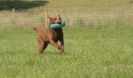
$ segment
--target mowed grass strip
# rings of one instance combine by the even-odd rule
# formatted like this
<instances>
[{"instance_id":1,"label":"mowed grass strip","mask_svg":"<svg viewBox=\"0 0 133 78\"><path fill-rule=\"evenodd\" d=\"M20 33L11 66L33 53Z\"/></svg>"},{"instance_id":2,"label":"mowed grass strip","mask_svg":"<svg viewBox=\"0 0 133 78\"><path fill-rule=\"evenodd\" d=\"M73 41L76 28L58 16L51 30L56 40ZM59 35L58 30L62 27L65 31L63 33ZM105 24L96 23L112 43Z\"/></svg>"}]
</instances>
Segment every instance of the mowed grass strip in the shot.
<instances>
[{"instance_id":1,"label":"mowed grass strip","mask_svg":"<svg viewBox=\"0 0 133 78\"><path fill-rule=\"evenodd\" d=\"M123 1L119 0L77 0L79 1L75 0L71 1L73 0L48 0L49 2L47 6L50 7L55 8L53 7L58 8L63 8L61 7L66 8L70 8L68 9L75 8L80 8L84 9L89 8L87 9L98 8L107 8L108 6L108 8L116 6L120 6L120 7L122 6L126 6L133 3L131 1L133 0L121 0Z\"/></svg>"},{"instance_id":2,"label":"mowed grass strip","mask_svg":"<svg viewBox=\"0 0 133 78\"><path fill-rule=\"evenodd\" d=\"M31 29L27 28L21 29L0 29L0 78L132 78L133 68L133 33L132 29L133 27L129 26L125 27L78 27L74 26L76 27L69 27L64 29L65 41L65 53L61 55L59 51L57 49L50 45L49 46L46 50L44 54L40 55L38 54L37 49L37 41L36 39L37 33L32 30L32 27Z\"/></svg>"}]
</instances>

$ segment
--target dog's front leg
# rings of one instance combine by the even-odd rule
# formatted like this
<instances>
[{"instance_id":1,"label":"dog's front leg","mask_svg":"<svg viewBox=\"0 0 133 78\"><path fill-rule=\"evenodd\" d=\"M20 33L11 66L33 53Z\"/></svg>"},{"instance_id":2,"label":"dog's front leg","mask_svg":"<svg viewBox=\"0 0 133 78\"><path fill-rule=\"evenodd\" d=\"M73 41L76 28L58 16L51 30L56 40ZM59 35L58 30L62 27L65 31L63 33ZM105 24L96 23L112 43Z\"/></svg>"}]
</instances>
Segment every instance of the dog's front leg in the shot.
<instances>
[{"instance_id":1,"label":"dog's front leg","mask_svg":"<svg viewBox=\"0 0 133 78\"><path fill-rule=\"evenodd\" d=\"M64 40L62 39L63 40L59 40L61 44L61 53L65 52L64 51Z\"/></svg>"},{"instance_id":2,"label":"dog's front leg","mask_svg":"<svg viewBox=\"0 0 133 78\"><path fill-rule=\"evenodd\" d=\"M47 42L44 42L43 49L43 51L47 48L48 44Z\"/></svg>"},{"instance_id":3,"label":"dog's front leg","mask_svg":"<svg viewBox=\"0 0 133 78\"><path fill-rule=\"evenodd\" d=\"M38 39L38 44L39 54L42 54L44 49L44 41L40 39Z\"/></svg>"},{"instance_id":4,"label":"dog's front leg","mask_svg":"<svg viewBox=\"0 0 133 78\"><path fill-rule=\"evenodd\" d=\"M64 42L62 43L61 41L61 51L63 54L64 50Z\"/></svg>"},{"instance_id":5,"label":"dog's front leg","mask_svg":"<svg viewBox=\"0 0 133 78\"><path fill-rule=\"evenodd\" d=\"M52 41L51 39L50 44L56 47L57 49L61 49L61 48L53 39Z\"/></svg>"}]
</instances>

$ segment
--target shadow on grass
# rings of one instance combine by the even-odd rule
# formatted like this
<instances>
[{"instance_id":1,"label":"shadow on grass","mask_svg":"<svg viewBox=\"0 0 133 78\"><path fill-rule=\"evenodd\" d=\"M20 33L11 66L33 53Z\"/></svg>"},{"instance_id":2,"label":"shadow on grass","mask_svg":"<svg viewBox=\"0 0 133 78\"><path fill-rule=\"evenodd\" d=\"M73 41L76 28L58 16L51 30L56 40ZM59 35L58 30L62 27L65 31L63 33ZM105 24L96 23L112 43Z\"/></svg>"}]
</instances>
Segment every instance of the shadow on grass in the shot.
<instances>
[{"instance_id":1,"label":"shadow on grass","mask_svg":"<svg viewBox=\"0 0 133 78\"><path fill-rule=\"evenodd\" d=\"M50 55L48 54L52 55L50 54L57 55L66 55L69 54L64 52L63 54L59 51L54 52L52 51L45 51L44 54L46 54Z\"/></svg>"},{"instance_id":2,"label":"shadow on grass","mask_svg":"<svg viewBox=\"0 0 133 78\"><path fill-rule=\"evenodd\" d=\"M22 9L30 9L36 7L45 6L50 2L48 1L28 1L14 0L2 0L4 1L0 1L0 10L9 10L13 9L13 8L17 10Z\"/></svg>"}]
</instances>

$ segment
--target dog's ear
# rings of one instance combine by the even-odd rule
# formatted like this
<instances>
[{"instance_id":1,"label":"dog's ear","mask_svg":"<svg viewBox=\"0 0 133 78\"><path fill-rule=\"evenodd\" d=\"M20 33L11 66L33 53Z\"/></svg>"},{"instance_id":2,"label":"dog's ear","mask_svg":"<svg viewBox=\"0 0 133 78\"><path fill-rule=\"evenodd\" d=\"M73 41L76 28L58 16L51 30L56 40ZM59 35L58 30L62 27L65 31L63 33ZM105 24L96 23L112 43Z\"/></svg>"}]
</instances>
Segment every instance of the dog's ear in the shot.
<instances>
[{"instance_id":1,"label":"dog's ear","mask_svg":"<svg viewBox=\"0 0 133 78\"><path fill-rule=\"evenodd\" d=\"M57 16L61 18L61 15L59 15Z\"/></svg>"},{"instance_id":2,"label":"dog's ear","mask_svg":"<svg viewBox=\"0 0 133 78\"><path fill-rule=\"evenodd\" d=\"M52 17L48 16L48 19L52 19Z\"/></svg>"},{"instance_id":3,"label":"dog's ear","mask_svg":"<svg viewBox=\"0 0 133 78\"><path fill-rule=\"evenodd\" d=\"M56 16L61 20L61 15Z\"/></svg>"}]
</instances>

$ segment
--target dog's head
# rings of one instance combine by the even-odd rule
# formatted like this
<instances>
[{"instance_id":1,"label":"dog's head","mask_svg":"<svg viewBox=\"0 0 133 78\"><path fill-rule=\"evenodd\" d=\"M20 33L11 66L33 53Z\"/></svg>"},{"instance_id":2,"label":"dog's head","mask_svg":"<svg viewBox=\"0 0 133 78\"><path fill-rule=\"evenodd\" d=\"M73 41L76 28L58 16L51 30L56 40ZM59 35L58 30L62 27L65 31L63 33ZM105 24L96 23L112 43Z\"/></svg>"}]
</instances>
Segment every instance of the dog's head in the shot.
<instances>
[{"instance_id":1,"label":"dog's head","mask_svg":"<svg viewBox=\"0 0 133 78\"><path fill-rule=\"evenodd\" d=\"M49 17L50 23L51 24L57 23L61 22L61 17L62 16L58 15L54 17Z\"/></svg>"}]
</instances>

